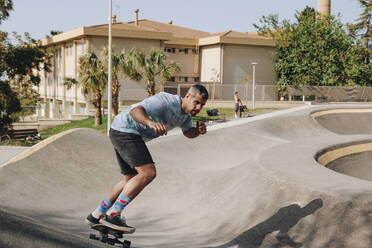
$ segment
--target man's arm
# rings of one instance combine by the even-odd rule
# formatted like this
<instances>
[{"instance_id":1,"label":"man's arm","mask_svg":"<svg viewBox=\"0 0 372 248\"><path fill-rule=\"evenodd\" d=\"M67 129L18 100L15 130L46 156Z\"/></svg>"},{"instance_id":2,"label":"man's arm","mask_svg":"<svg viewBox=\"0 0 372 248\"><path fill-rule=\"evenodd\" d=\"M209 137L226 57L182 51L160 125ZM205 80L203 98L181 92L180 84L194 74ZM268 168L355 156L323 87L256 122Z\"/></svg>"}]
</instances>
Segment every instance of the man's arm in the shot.
<instances>
[{"instance_id":1,"label":"man's arm","mask_svg":"<svg viewBox=\"0 0 372 248\"><path fill-rule=\"evenodd\" d=\"M183 131L184 136L188 138L195 138L199 136L201 134L205 134L207 132L206 127L204 123L205 122L201 122L197 121L196 123L196 127L193 127L185 131Z\"/></svg>"},{"instance_id":2,"label":"man's arm","mask_svg":"<svg viewBox=\"0 0 372 248\"><path fill-rule=\"evenodd\" d=\"M161 135L159 136L166 135L167 135L167 131L166 127L163 123L157 122L155 122L152 120L147 116L145 108L143 106L139 105L131 110L129 113L131 116L135 121L145 125L155 130L156 134Z\"/></svg>"}]
</instances>

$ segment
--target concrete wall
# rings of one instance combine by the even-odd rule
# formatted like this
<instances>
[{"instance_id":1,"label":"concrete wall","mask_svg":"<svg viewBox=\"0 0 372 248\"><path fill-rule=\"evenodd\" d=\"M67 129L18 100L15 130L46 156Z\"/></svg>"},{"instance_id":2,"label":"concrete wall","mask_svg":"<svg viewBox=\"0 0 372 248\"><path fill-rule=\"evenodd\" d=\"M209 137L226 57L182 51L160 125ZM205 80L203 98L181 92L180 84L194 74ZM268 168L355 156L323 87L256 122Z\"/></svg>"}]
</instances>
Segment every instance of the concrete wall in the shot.
<instances>
[{"instance_id":1,"label":"concrete wall","mask_svg":"<svg viewBox=\"0 0 372 248\"><path fill-rule=\"evenodd\" d=\"M277 100L277 92L276 88L266 87L257 88L257 86L264 85L273 85L277 78L274 68L275 62L275 48L270 47L243 45L224 44L223 49L223 61L222 84L224 86L219 94L222 99L231 99L234 91L239 90L241 96L247 99L251 99L252 91L253 69L252 62L257 62L255 76L255 86L256 84L255 93L256 96L260 95L259 100Z\"/></svg>"},{"instance_id":2,"label":"concrete wall","mask_svg":"<svg viewBox=\"0 0 372 248\"><path fill-rule=\"evenodd\" d=\"M219 82L220 80L221 70L220 72L221 66L221 49L220 45L216 45L212 46L200 47L201 59L201 63L200 67L201 67L200 81L203 82L209 82L214 81Z\"/></svg>"},{"instance_id":3,"label":"concrete wall","mask_svg":"<svg viewBox=\"0 0 372 248\"><path fill-rule=\"evenodd\" d=\"M275 59L275 48L269 47L252 46L236 45L225 44L223 54L224 61L223 62L224 67L223 72L223 80L224 84L240 84L244 83L242 78L246 78L248 75L253 76L252 67L252 62L257 62L256 69L256 84L261 85L272 85L277 80L275 69L274 71Z\"/></svg>"},{"instance_id":4,"label":"concrete wall","mask_svg":"<svg viewBox=\"0 0 372 248\"><path fill-rule=\"evenodd\" d=\"M139 48L143 49L148 50L152 48L161 48L161 42L158 40L132 39L134 38L117 38L113 37L112 41L112 45L113 51L118 53L122 51L123 48L129 49L134 48ZM103 47L108 47L108 41L107 37L94 36L89 38L90 42L89 43L90 51L94 52L98 55L100 55L101 51L102 51Z\"/></svg>"},{"instance_id":5,"label":"concrete wall","mask_svg":"<svg viewBox=\"0 0 372 248\"><path fill-rule=\"evenodd\" d=\"M175 74L176 77L197 77L198 72L196 71L195 73L195 57L196 55L192 53L192 49L190 47L188 50L188 54L180 53L169 53L169 59L175 62L179 62L181 70L181 71Z\"/></svg>"},{"instance_id":6,"label":"concrete wall","mask_svg":"<svg viewBox=\"0 0 372 248\"><path fill-rule=\"evenodd\" d=\"M75 55L74 46L72 42L70 42L65 45L65 77L70 78L75 78ZM75 97L75 91L73 86L72 88L68 89L66 89L66 100L69 101L74 101Z\"/></svg>"}]
</instances>

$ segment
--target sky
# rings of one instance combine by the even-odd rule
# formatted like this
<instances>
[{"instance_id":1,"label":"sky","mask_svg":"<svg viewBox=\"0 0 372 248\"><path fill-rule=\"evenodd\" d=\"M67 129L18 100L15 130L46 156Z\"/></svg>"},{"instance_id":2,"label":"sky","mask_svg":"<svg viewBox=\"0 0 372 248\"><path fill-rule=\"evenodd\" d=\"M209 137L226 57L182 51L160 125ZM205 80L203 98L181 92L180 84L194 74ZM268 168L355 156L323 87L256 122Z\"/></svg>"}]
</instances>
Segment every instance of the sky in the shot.
<instances>
[{"instance_id":1,"label":"sky","mask_svg":"<svg viewBox=\"0 0 372 248\"><path fill-rule=\"evenodd\" d=\"M256 32L253 23L259 24L259 20L263 15L278 14L280 19L288 19L293 21L295 13L304 9L307 5L316 9L318 0L217 0L190 0L186 1L168 0L112 0L113 15L117 15L117 22L133 21L135 17L134 10L139 9L139 19L147 19L167 23L171 20L176 25L212 33L233 30L241 32ZM20 34L27 32L35 39L42 39L52 30L65 31L84 26L104 24L108 22L109 10L109 0L13 0L14 8L9 18L0 25L0 30L10 33L14 31ZM357 0L333 0L331 6L331 15L340 15L341 23L353 23L359 16L362 10Z\"/></svg>"}]
</instances>

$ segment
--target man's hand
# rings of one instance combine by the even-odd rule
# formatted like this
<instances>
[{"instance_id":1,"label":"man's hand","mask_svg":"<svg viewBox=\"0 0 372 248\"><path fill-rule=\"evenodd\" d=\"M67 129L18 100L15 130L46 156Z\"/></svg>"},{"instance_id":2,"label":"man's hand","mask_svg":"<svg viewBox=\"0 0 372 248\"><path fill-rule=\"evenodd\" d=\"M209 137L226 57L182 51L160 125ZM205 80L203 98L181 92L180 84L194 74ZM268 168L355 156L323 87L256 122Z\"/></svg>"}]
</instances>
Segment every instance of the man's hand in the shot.
<instances>
[{"instance_id":1,"label":"man's hand","mask_svg":"<svg viewBox=\"0 0 372 248\"><path fill-rule=\"evenodd\" d=\"M163 123L159 122L149 121L148 126L149 127L155 131L157 135L161 136L163 135L167 135L167 129L165 125Z\"/></svg>"},{"instance_id":2,"label":"man's hand","mask_svg":"<svg viewBox=\"0 0 372 248\"><path fill-rule=\"evenodd\" d=\"M207 131L206 126L204 122L201 122L197 121L196 124L196 126L189 129L185 131L183 131L184 136L188 137L189 138L195 138L199 136L201 134L205 134Z\"/></svg>"},{"instance_id":3,"label":"man's hand","mask_svg":"<svg viewBox=\"0 0 372 248\"><path fill-rule=\"evenodd\" d=\"M205 134L207 131L206 127L204 122L201 122L197 121L196 123L196 127L200 135L201 134Z\"/></svg>"},{"instance_id":4,"label":"man's hand","mask_svg":"<svg viewBox=\"0 0 372 248\"><path fill-rule=\"evenodd\" d=\"M131 116L135 121L145 125L149 127L155 131L157 135L161 136L163 135L167 135L167 130L166 126L162 123L158 122L155 122L148 117L145 110L143 106L139 105L131 110L130 113Z\"/></svg>"}]
</instances>

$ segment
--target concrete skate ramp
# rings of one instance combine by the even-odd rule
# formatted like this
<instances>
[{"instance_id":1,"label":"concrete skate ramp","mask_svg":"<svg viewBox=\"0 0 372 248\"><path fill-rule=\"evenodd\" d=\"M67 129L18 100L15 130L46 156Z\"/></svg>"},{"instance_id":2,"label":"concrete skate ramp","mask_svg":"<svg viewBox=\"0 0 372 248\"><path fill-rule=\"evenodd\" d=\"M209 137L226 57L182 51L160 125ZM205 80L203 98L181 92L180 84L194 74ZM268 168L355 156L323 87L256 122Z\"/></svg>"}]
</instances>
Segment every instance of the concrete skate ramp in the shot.
<instances>
[{"instance_id":1,"label":"concrete skate ramp","mask_svg":"<svg viewBox=\"0 0 372 248\"><path fill-rule=\"evenodd\" d=\"M372 125L367 125L368 123L372 123L372 109L368 108L359 108L355 109L349 108L329 109L316 112L311 115L319 124L323 126L327 129L338 134L372 134Z\"/></svg>"},{"instance_id":2,"label":"concrete skate ramp","mask_svg":"<svg viewBox=\"0 0 372 248\"><path fill-rule=\"evenodd\" d=\"M344 144L340 144L336 146L328 148L322 151L320 151L316 158L319 163L324 166L335 171L348 175L362 179L372 181L372 140L365 140L360 142L355 142Z\"/></svg>"},{"instance_id":3,"label":"concrete skate ramp","mask_svg":"<svg viewBox=\"0 0 372 248\"><path fill-rule=\"evenodd\" d=\"M317 162L318 155L335 145L372 140L372 136L357 129L353 135L341 135L330 131L313 118L312 113L345 106L307 106L208 127L207 135L190 140L178 134L169 135L147 143L157 165L157 178L124 211L129 224L134 225L137 229L136 233L128 237L135 247L323 247L371 247L372 225L370 214L372 210L372 182L342 174L326 168ZM63 134L41 143L0 167L0 218L15 220L0 223L1 231L11 227L12 231L0 232L0 247L33 247L31 240L37 240L44 247L95 247L101 244L87 239L89 231L83 222L88 213L93 210L106 194L110 187L121 178L110 142L105 135L89 129L77 129Z\"/></svg>"}]
</instances>

